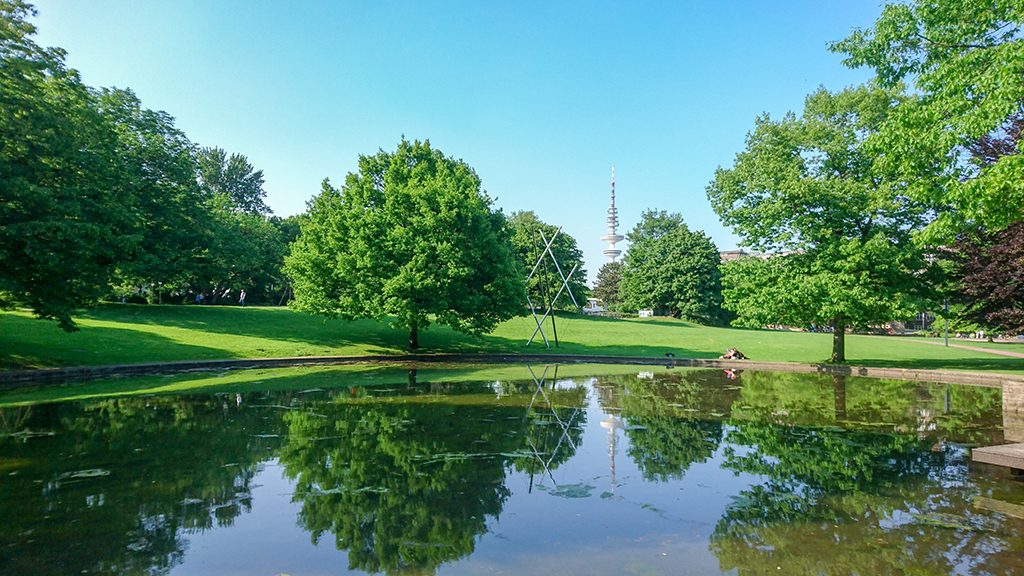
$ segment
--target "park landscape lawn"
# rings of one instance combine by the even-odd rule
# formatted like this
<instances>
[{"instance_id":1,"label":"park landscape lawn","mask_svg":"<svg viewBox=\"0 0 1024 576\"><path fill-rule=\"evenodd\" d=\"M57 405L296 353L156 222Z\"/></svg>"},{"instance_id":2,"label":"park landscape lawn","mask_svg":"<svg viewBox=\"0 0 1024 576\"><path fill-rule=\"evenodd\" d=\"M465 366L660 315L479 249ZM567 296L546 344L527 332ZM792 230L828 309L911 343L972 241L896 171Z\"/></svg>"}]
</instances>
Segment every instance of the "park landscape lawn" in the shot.
<instances>
[{"instance_id":1,"label":"park landscape lawn","mask_svg":"<svg viewBox=\"0 0 1024 576\"><path fill-rule=\"evenodd\" d=\"M54 323L36 320L23 311L0 313L0 369L10 369L153 362L182 360L405 353L406 332L372 320L344 321L306 315L283 308L105 304L76 318L81 331L65 334ZM588 355L661 356L670 352L677 357L714 358L733 345L755 360L815 363L828 359L833 338L828 334L708 327L665 318L621 320L563 314L556 319L560 345L551 352ZM1003 357L974 351L927 345L912 338L848 335L847 360L853 365L1024 373L1024 359ZM546 350L539 340L527 348L524 344L535 326L531 317L519 317L500 324L493 333L476 339L436 325L420 333L421 353L454 352L541 353Z\"/></svg>"}]
</instances>

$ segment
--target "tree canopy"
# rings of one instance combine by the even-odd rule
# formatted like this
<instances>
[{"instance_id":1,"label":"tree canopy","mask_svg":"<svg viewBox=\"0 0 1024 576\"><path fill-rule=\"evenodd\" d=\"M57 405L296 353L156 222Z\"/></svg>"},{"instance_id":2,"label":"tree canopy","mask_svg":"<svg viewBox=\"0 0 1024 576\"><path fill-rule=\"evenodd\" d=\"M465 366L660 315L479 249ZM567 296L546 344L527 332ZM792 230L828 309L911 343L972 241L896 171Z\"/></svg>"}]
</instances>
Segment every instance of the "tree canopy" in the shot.
<instances>
[{"instance_id":1,"label":"tree canopy","mask_svg":"<svg viewBox=\"0 0 1024 576\"><path fill-rule=\"evenodd\" d=\"M929 231L948 241L962 227L1002 228L1024 216L1024 160L1018 148L1020 119L1024 113L1024 5L1017 0L914 0L886 4L879 19L868 29L854 31L848 38L832 44L831 50L847 54L846 65L872 68L882 86L894 87L905 81L912 82L918 98L905 101L879 127L869 146L881 163L905 185L908 193L934 207L940 215ZM1013 153L987 160L969 152L976 143L1013 134ZM929 164L940 159L942 170L933 173Z\"/></svg>"},{"instance_id":2,"label":"tree canopy","mask_svg":"<svg viewBox=\"0 0 1024 576\"><path fill-rule=\"evenodd\" d=\"M64 329L73 330L71 311L94 301L106 291L113 264L130 243L127 233L129 215L115 193L119 182L114 148L106 120L100 115L94 97L73 70L65 68L63 50L39 47L31 38L36 28L26 20L35 10L19 0L0 1L0 190L0 308L23 304L29 306L38 317L57 320Z\"/></svg>"},{"instance_id":3,"label":"tree canopy","mask_svg":"<svg viewBox=\"0 0 1024 576\"><path fill-rule=\"evenodd\" d=\"M56 320L66 330L74 330L73 313L111 295L140 297L159 302L165 294L181 299L196 293L248 288L252 301L265 301L287 293L281 271L288 233L268 217L262 187L262 171L255 171L244 156L208 148L199 153L168 113L146 109L131 89L89 88L66 63L63 49L39 47L34 41L33 8L20 0L0 0L0 287L0 307L26 306L41 318Z\"/></svg>"},{"instance_id":4,"label":"tree canopy","mask_svg":"<svg viewBox=\"0 0 1024 576\"><path fill-rule=\"evenodd\" d=\"M235 210L253 214L265 214L271 212L265 201L263 170L255 170L244 155L237 153L228 155L226 151L218 147L201 148L197 153L198 177L201 185L213 195L221 194L230 198L230 204Z\"/></svg>"},{"instance_id":5,"label":"tree canopy","mask_svg":"<svg viewBox=\"0 0 1024 576\"><path fill-rule=\"evenodd\" d=\"M961 238L951 249L951 257L955 264L954 278L957 284L957 298L964 307L963 317L983 327L994 330L1015 333L1024 333L1024 222L1017 222L998 232L983 232Z\"/></svg>"},{"instance_id":6,"label":"tree canopy","mask_svg":"<svg viewBox=\"0 0 1024 576\"><path fill-rule=\"evenodd\" d=\"M515 259L510 241L511 234L503 213L491 209L491 199L481 190L479 178L470 166L431 147L428 141L408 141L403 138L395 151L360 157L358 173L350 173L340 191L324 181L322 192L310 202L308 214L300 222L301 233L285 266L294 281L295 309L331 316L387 319L409 330L409 348L418 348L418 331L436 322L473 335L491 330L497 323L522 312L525 299L522 272Z\"/></svg>"},{"instance_id":7,"label":"tree canopy","mask_svg":"<svg viewBox=\"0 0 1024 576\"><path fill-rule=\"evenodd\" d=\"M627 306L633 309L651 308L668 311L671 315L705 323L717 322L721 314L721 291L719 266L720 256L715 244L702 232L690 230L679 214L648 210L643 213L639 222L628 235L630 246L625 258L621 281L621 293Z\"/></svg>"},{"instance_id":8,"label":"tree canopy","mask_svg":"<svg viewBox=\"0 0 1024 576\"><path fill-rule=\"evenodd\" d=\"M845 362L845 331L848 326L864 326L913 315L926 294L928 265L921 250L912 240L912 233L928 224L930 214L925 205L908 195L906 186L877 164L864 142L889 116L895 106L906 99L898 92L868 85L831 93L822 88L807 98L803 115L788 114L777 122L766 115L758 118L732 168L720 168L706 191L713 207L725 224L733 227L746 245L779 254L766 260L740 259L724 267L725 306L739 315L733 324L753 326L775 323L832 325L835 336L831 361Z\"/></svg>"}]
</instances>

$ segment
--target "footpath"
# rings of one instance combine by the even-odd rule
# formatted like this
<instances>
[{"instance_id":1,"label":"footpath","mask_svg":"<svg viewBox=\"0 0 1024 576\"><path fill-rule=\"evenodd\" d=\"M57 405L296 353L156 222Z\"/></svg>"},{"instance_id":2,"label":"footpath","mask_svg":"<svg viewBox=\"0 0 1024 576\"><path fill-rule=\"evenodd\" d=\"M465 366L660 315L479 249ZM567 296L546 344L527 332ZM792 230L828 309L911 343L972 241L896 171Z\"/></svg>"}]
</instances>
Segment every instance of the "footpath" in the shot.
<instances>
[{"instance_id":1,"label":"footpath","mask_svg":"<svg viewBox=\"0 0 1024 576\"><path fill-rule=\"evenodd\" d=\"M986 353L1003 356L1024 359L1024 352L1017 352L1004 350L994 349L950 343L948 347L978 352ZM945 346L945 344L941 342L935 342L919 340L912 340L916 342L930 345Z\"/></svg>"}]
</instances>

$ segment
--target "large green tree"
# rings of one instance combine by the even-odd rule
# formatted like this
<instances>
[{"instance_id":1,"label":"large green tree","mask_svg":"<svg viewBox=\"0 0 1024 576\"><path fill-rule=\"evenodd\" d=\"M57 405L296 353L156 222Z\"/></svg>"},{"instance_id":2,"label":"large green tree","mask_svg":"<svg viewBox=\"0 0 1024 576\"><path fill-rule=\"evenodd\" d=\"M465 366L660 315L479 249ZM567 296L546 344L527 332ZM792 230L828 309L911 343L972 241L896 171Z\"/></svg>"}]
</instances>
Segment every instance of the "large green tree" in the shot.
<instances>
[{"instance_id":1,"label":"large green tree","mask_svg":"<svg viewBox=\"0 0 1024 576\"><path fill-rule=\"evenodd\" d=\"M621 292L621 277L623 265L622 261L606 262L599 270L597 275L595 287L593 291L593 296L599 299L604 303L606 307L619 305L622 299Z\"/></svg>"},{"instance_id":2,"label":"large green tree","mask_svg":"<svg viewBox=\"0 0 1024 576\"><path fill-rule=\"evenodd\" d=\"M576 303L582 306L589 291L586 284L586 271L583 265L583 255L575 239L564 231L559 232L556 226L541 221L533 211L519 211L511 214L508 220L513 231L512 244L521 267L527 275L537 264L538 258L543 257L532 278L527 284L527 288L534 304L541 307L547 302L553 299L562 286L562 278L558 273L558 269L567 276L569 289ZM568 294L563 293L554 304L557 309L575 309ZM551 249L558 266L553 263L550 255L543 255L544 244L541 233L550 241L554 238Z\"/></svg>"},{"instance_id":3,"label":"large green tree","mask_svg":"<svg viewBox=\"0 0 1024 576\"><path fill-rule=\"evenodd\" d=\"M926 261L911 235L929 222L929 211L908 195L906 187L877 164L863 142L887 119L896 104L905 100L897 91L865 86L831 93L822 88L808 97L801 117L791 113L776 122L766 115L757 119L754 130L748 135L746 149L738 155L732 168L718 170L707 191L716 213L741 236L745 244L761 250L781 253L767 260L740 259L724 267L725 306L739 315L733 324L755 326L773 323L830 325L834 332L832 362L845 362L845 330L851 326L864 326L910 316L918 309L927 286Z\"/></svg>"},{"instance_id":4,"label":"large green tree","mask_svg":"<svg viewBox=\"0 0 1024 576\"><path fill-rule=\"evenodd\" d=\"M1024 161L1018 144L991 162L970 153L971 147L986 139L1014 133L1014 144L1019 143L1019 127L1024 108L1024 6L1020 0L915 0L886 4L879 19L868 29L854 31L849 37L832 45L832 50L847 54L847 66L873 68L881 85L892 87L910 81L919 97L905 102L881 125L871 143L872 151L904 183L909 193L933 206L940 214L930 230L948 241L961 226L997 229L1024 218ZM935 160L942 160L942 170L933 174L929 168Z\"/></svg>"},{"instance_id":5,"label":"large green tree","mask_svg":"<svg viewBox=\"0 0 1024 576\"><path fill-rule=\"evenodd\" d=\"M690 230L679 214L648 210L643 213L640 221L628 235L630 246L625 258L621 281L621 292L627 306L633 309L651 308L669 311L671 315L705 323L716 323L721 315L721 291L719 266L720 256L715 244L702 232Z\"/></svg>"},{"instance_id":6,"label":"large green tree","mask_svg":"<svg viewBox=\"0 0 1024 576\"><path fill-rule=\"evenodd\" d=\"M1024 333L1024 222L1017 222L998 232L982 232L962 238L947 251L954 264L953 276L957 285L957 299L963 305L962 318L986 328L1013 333Z\"/></svg>"},{"instance_id":7,"label":"large green tree","mask_svg":"<svg viewBox=\"0 0 1024 576\"><path fill-rule=\"evenodd\" d=\"M206 217L202 227L197 227L196 236L202 238L204 245L193 268L192 285L194 291L208 293L210 302L235 301L241 290L247 291L249 302L268 302L276 298L279 302L285 282L282 270L288 244L294 240L297 233L294 220L289 225L293 230L282 229L283 220L268 215L270 210L266 205L262 170L256 170L246 156L237 153L229 154L218 147L201 148L196 154L196 179L204 193Z\"/></svg>"},{"instance_id":8,"label":"large green tree","mask_svg":"<svg viewBox=\"0 0 1024 576\"><path fill-rule=\"evenodd\" d=\"M26 20L35 10L21 0L0 0L0 307L27 306L40 318L55 319L65 330L73 330L72 310L90 304L105 292L115 262L132 242L127 233L128 211L116 196L118 175L114 141L107 121L101 116L95 98L74 71L64 66L64 52L56 48L41 48L32 39L36 28Z\"/></svg>"},{"instance_id":9,"label":"large green tree","mask_svg":"<svg viewBox=\"0 0 1024 576\"><path fill-rule=\"evenodd\" d=\"M409 349L418 349L418 333L434 321L471 334L480 334L522 311L525 297L521 270L511 249L509 228L503 213L491 209L491 200L481 189L479 177L467 163L444 155L427 142L402 140L395 151L360 157L358 173L350 173L340 191L324 181L322 192L310 202L308 214L300 221L301 232L285 265L293 281L295 298L292 304L298 310L352 319L362 317L386 319L409 330Z\"/></svg>"},{"instance_id":10,"label":"large green tree","mask_svg":"<svg viewBox=\"0 0 1024 576\"><path fill-rule=\"evenodd\" d=\"M206 240L201 233L208 221L207 196L197 184L192 142L174 125L174 119L167 114L146 109L131 90L103 89L96 93L101 111L111 123L117 144L119 183L119 203L127 210L130 223L129 239L131 246L120 257L115 281L120 284L122 293L136 290L141 286L150 287L150 293L185 288L193 275L197 257Z\"/></svg>"}]
</instances>

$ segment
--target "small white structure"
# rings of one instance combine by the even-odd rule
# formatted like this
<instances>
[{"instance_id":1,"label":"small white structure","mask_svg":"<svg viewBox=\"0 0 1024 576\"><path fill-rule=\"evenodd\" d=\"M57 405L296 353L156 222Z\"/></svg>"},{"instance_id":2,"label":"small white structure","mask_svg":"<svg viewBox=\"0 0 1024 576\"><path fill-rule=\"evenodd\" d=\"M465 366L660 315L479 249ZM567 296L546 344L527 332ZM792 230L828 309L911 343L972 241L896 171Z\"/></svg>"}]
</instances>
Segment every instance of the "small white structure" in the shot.
<instances>
[{"instance_id":1,"label":"small white structure","mask_svg":"<svg viewBox=\"0 0 1024 576\"><path fill-rule=\"evenodd\" d=\"M603 314L607 309L601 305L601 300L596 298L588 298L586 305L582 309L582 313L589 315L598 315Z\"/></svg>"},{"instance_id":2,"label":"small white structure","mask_svg":"<svg viewBox=\"0 0 1024 576\"><path fill-rule=\"evenodd\" d=\"M644 318L653 317L655 312L651 309L642 309L638 311L638 315L640 318Z\"/></svg>"}]
</instances>

